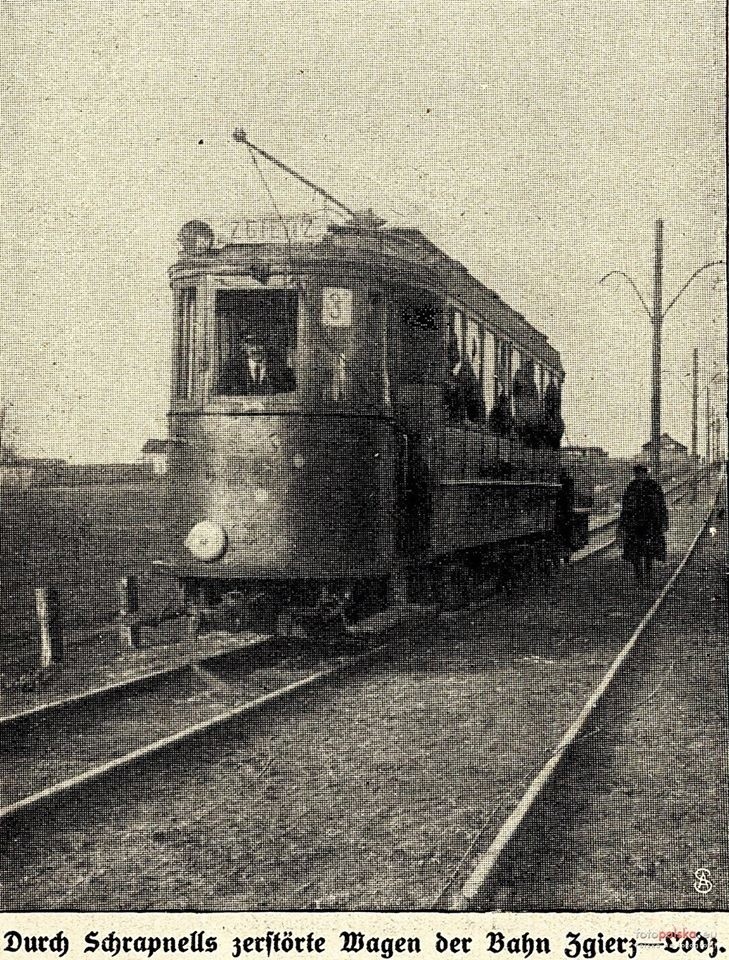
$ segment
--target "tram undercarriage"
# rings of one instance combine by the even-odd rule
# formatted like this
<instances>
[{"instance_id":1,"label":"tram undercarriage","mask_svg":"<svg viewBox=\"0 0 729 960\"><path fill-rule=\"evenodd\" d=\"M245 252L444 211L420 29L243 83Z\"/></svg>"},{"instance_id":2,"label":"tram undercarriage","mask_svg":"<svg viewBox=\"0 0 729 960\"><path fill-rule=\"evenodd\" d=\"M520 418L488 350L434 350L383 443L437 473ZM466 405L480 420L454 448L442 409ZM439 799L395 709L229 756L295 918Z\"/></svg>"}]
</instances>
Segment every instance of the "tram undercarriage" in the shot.
<instances>
[{"instance_id":1,"label":"tram undercarriage","mask_svg":"<svg viewBox=\"0 0 729 960\"><path fill-rule=\"evenodd\" d=\"M195 633L210 631L272 633L304 640L341 635L346 628L394 606L410 603L454 609L506 592L520 579L544 579L569 558L570 550L556 535L536 534L512 541L488 544L442 557L401 561L389 575L362 579L230 580L219 578L182 578L179 582L181 598Z\"/></svg>"}]
</instances>

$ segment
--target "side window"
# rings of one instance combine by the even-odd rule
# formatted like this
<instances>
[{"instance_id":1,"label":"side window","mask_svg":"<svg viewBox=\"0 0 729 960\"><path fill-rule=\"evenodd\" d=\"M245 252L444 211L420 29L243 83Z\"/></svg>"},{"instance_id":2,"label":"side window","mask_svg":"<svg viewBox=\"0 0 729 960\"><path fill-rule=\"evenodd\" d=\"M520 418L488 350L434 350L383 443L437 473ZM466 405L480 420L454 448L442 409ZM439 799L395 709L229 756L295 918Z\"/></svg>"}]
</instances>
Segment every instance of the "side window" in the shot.
<instances>
[{"instance_id":1,"label":"side window","mask_svg":"<svg viewBox=\"0 0 729 960\"><path fill-rule=\"evenodd\" d=\"M448 317L447 339L446 348L447 365L449 373L454 374L462 361L464 338L464 317L460 310L451 307Z\"/></svg>"},{"instance_id":2,"label":"side window","mask_svg":"<svg viewBox=\"0 0 729 960\"><path fill-rule=\"evenodd\" d=\"M519 373L522 362L520 352L516 349L512 347L511 354L511 358L509 376L510 387L509 391L511 402L512 416L515 411L514 385L519 379Z\"/></svg>"},{"instance_id":3,"label":"side window","mask_svg":"<svg viewBox=\"0 0 729 960\"><path fill-rule=\"evenodd\" d=\"M535 447L540 445L542 424L539 395L535 377L535 362L530 356L524 355L521 360L520 366L513 378L512 390L514 399L514 411L516 427L520 437L527 446Z\"/></svg>"},{"instance_id":4,"label":"side window","mask_svg":"<svg viewBox=\"0 0 729 960\"><path fill-rule=\"evenodd\" d=\"M496 337L488 329L484 328L483 335L482 362L482 389L486 413L490 413L496 398Z\"/></svg>"},{"instance_id":5,"label":"side window","mask_svg":"<svg viewBox=\"0 0 729 960\"><path fill-rule=\"evenodd\" d=\"M508 341L497 339L495 348L496 366L494 377L495 385L495 395L493 405L488 420L489 429L499 436L507 436L512 432L513 424L511 389L512 355L512 347Z\"/></svg>"},{"instance_id":6,"label":"side window","mask_svg":"<svg viewBox=\"0 0 729 960\"><path fill-rule=\"evenodd\" d=\"M395 328L398 340L397 380L406 384L419 384L438 381L440 363L440 334L442 318L442 305L440 299L426 290L413 287L397 287L392 292Z\"/></svg>"},{"instance_id":7,"label":"side window","mask_svg":"<svg viewBox=\"0 0 729 960\"><path fill-rule=\"evenodd\" d=\"M545 372L545 383L544 396L542 404L543 411L542 428L542 442L550 448L559 449L564 431L564 424L561 413L561 381L558 374L550 370Z\"/></svg>"},{"instance_id":8,"label":"side window","mask_svg":"<svg viewBox=\"0 0 729 960\"><path fill-rule=\"evenodd\" d=\"M481 423L486 418L486 409L481 381L483 362L483 345L481 325L475 320L463 317L458 310L451 311L448 333L448 360L444 390L444 400L447 412L452 420L463 422Z\"/></svg>"},{"instance_id":9,"label":"side window","mask_svg":"<svg viewBox=\"0 0 729 960\"><path fill-rule=\"evenodd\" d=\"M544 396L544 390L545 386L544 381L545 370L542 364L536 362L535 367L535 379L538 397L541 403Z\"/></svg>"},{"instance_id":10,"label":"side window","mask_svg":"<svg viewBox=\"0 0 729 960\"><path fill-rule=\"evenodd\" d=\"M175 378L173 388L173 395L175 399L189 399L192 395L192 386L193 361L195 346L196 316L196 287L185 287L179 291L177 303L177 315L175 320L177 328L177 352L175 368Z\"/></svg>"},{"instance_id":11,"label":"side window","mask_svg":"<svg viewBox=\"0 0 729 960\"><path fill-rule=\"evenodd\" d=\"M497 363L496 378L498 395L504 395L509 399L511 395L511 345L508 341L500 340L497 345Z\"/></svg>"},{"instance_id":12,"label":"side window","mask_svg":"<svg viewBox=\"0 0 729 960\"><path fill-rule=\"evenodd\" d=\"M446 358L443 388L443 396L445 408L450 419L454 421L461 421L464 417L463 405L459 396L458 381L463 364L465 334L464 329L464 317L461 311L452 307L448 311L448 323L446 329L445 358Z\"/></svg>"}]
</instances>

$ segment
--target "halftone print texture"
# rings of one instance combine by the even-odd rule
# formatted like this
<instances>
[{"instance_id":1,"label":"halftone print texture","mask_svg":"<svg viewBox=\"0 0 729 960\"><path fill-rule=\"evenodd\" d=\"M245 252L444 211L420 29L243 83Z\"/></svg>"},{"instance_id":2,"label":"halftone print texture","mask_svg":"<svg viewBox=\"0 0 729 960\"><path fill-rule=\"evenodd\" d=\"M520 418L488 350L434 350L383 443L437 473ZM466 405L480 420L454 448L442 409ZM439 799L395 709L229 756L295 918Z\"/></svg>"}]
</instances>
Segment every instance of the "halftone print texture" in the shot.
<instances>
[{"instance_id":1,"label":"halftone print texture","mask_svg":"<svg viewBox=\"0 0 729 960\"><path fill-rule=\"evenodd\" d=\"M0 336L0 911L716 911L729 909L727 659L726 322L724 184L725 9L720 3L462 2L239 2L103 4L35 1L5 5L7 169Z\"/></svg>"}]
</instances>

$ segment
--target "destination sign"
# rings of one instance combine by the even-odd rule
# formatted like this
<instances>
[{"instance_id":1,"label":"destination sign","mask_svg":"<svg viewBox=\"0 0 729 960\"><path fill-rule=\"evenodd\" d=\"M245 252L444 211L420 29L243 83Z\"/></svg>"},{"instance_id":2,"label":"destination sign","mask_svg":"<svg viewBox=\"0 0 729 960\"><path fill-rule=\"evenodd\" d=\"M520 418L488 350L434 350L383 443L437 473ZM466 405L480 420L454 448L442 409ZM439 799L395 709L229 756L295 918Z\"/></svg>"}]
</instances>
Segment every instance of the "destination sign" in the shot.
<instances>
[{"instance_id":1,"label":"destination sign","mask_svg":"<svg viewBox=\"0 0 729 960\"><path fill-rule=\"evenodd\" d=\"M227 244L250 244L315 242L323 238L329 226L338 222L329 215L321 213L258 219L240 219L222 224L216 233L216 246L223 246Z\"/></svg>"}]
</instances>

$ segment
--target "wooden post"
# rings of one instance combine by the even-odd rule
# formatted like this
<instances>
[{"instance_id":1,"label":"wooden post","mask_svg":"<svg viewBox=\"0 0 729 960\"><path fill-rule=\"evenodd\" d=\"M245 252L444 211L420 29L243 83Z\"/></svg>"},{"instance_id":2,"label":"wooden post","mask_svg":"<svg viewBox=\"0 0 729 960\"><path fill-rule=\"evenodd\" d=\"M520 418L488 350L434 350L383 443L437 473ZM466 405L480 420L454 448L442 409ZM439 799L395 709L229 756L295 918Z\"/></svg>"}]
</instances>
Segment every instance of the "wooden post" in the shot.
<instances>
[{"instance_id":1,"label":"wooden post","mask_svg":"<svg viewBox=\"0 0 729 960\"><path fill-rule=\"evenodd\" d=\"M117 583L117 593L119 604L119 654L138 648L141 635L141 628L138 624L131 622L134 617L138 612L139 606L139 595L137 578L133 576L124 576Z\"/></svg>"},{"instance_id":2,"label":"wooden post","mask_svg":"<svg viewBox=\"0 0 729 960\"><path fill-rule=\"evenodd\" d=\"M36 588L35 593L36 610L40 629L40 667L46 669L53 663L61 662L63 658L63 643L62 628L60 622L60 608L57 594L52 588Z\"/></svg>"},{"instance_id":3,"label":"wooden post","mask_svg":"<svg viewBox=\"0 0 729 960\"><path fill-rule=\"evenodd\" d=\"M195 609L188 611L186 618L186 639L191 640L196 640L201 632L202 620L201 612L197 607Z\"/></svg>"}]
</instances>

